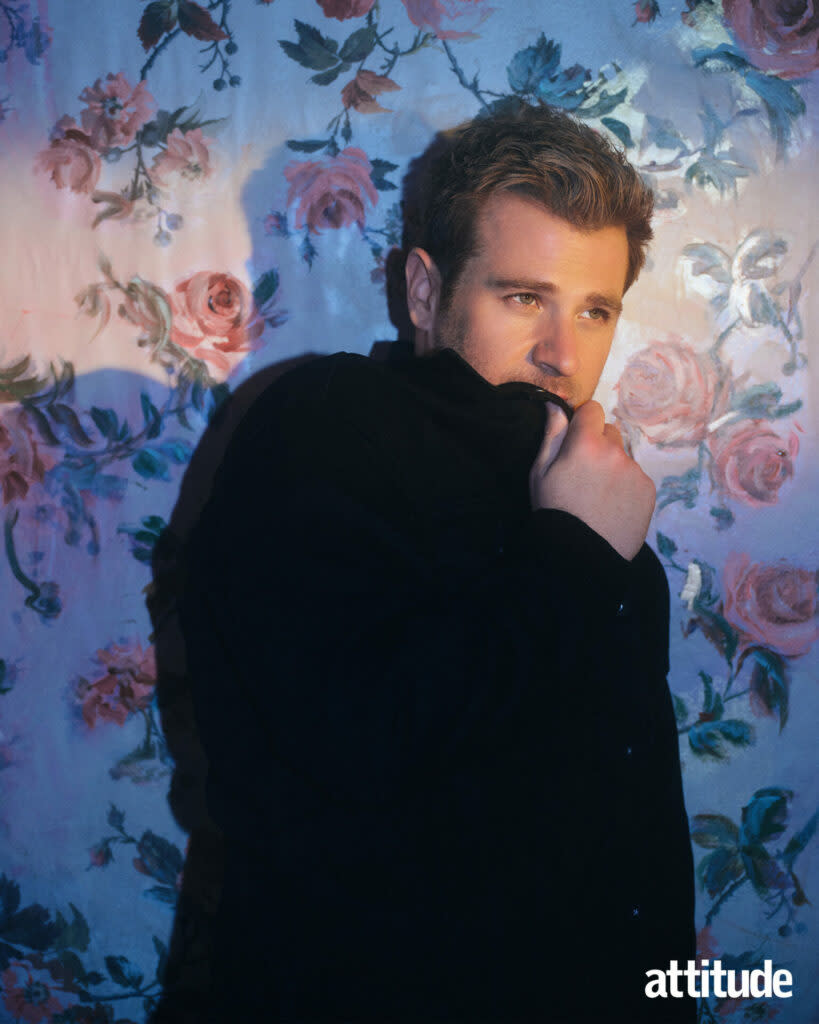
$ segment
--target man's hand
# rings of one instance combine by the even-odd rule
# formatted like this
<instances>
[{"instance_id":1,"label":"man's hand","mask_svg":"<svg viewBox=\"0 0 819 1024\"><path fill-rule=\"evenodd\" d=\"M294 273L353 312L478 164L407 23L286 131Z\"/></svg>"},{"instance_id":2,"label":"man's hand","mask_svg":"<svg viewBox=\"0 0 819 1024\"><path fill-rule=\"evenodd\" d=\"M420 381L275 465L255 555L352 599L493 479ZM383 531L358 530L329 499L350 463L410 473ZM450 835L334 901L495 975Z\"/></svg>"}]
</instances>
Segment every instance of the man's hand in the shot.
<instances>
[{"instance_id":1,"label":"man's hand","mask_svg":"<svg viewBox=\"0 0 819 1024\"><path fill-rule=\"evenodd\" d=\"M632 560L644 542L654 508L656 493L654 483L624 451L620 433L616 426L606 423L603 409L598 402L590 401L579 407L567 426L564 412L550 405L545 438L530 473L530 495L533 509L544 508L560 509L575 515L600 535L626 559Z\"/></svg>"}]
</instances>

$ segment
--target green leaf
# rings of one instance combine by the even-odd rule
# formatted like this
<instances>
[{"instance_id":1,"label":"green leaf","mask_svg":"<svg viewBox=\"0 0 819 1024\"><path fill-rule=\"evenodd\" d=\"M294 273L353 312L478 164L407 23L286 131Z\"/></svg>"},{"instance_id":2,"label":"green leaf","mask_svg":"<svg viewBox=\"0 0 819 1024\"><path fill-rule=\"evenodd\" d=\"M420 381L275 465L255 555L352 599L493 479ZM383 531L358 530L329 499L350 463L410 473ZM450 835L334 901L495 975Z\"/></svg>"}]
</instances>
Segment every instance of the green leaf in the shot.
<instances>
[{"instance_id":1,"label":"green leaf","mask_svg":"<svg viewBox=\"0 0 819 1024\"><path fill-rule=\"evenodd\" d=\"M255 284L253 291L253 296L256 307L260 310L271 301L278 290L280 279L277 269L273 268L262 275Z\"/></svg>"},{"instance_id":2,"label":"green leaf","mask_svg":"<svg viewBox=\"0 0 819 1024\"><path fill-rule=\"evenodd\" d=\"M68 903L73 915L70 923L66 922L62 914L58 914L56 922L61 931L54 943L58 950L73 948L83 952L87 950L90 939L90 933L88 924L84 916L73 903Z\"/></svg>"},{"instance_id":3,"label":"green leaf","mask_svg":"<svg viewBox=\"0 0 819 1024\"><path fill-rule=\"evenodd\" d=\"M670 149L687 152L688 148L686 143L672 121L647 114L646 119L646 131L644 140L646 144L652 144L662 149Z\"/></svg>"},{"instance_id":4,"label":"green leaf","mask_svg":"<svg viewBox=\"0 0 819 1024\"><path fill-rule=\"evenodd\" d=\"M742 847L767 842L782 835L786 827L788 811L788 803L794 792L776 787L768 787L756 791L750 802L742 809Z\"/></svg>"},{"instance_id":5,"label":"green leaf","mask_svg":"<svg viewBox=\"0 0 819 1024\"><path fill-rule=\"evenodd\" d=\"M739 637L737 633L723 616L704 606L699 597L695 602L695 608L698 614L692 621L693 625L700 628L704 635L723 656L727 663L731 663L737 649Z\"/></svg>"},{"instance_id":6,"label":"green leaf","mask_svg":"<svg viewBox=\"0 0 819 1024\"><path fill-rule=\"evenodd\" d=\"M318 255L317 251L310 238L309 233L306 233L299 247L301 259L311 268Z\"/></svg>"},{"instance_id":7,"label":"green leaf","mask_svg":"<svg viewBox=\"0 0 819 1024\"><path fill-rule=\"evenodd\" d=\"M169 480L168 463L158 452L150 448L144 448L132 459L132 466L139 475L146 479L156 479Z\"/></svg>"},{"instance_id":8,"label":"green leaf","mask_svg":"<svg viewBox=\"0 0 819 1024\"><path fill-rule=\"evenodd\" d=\"M717 529L721 530L729 528L734 522L734 516L732 511L728 508L716 506L712 506L708 513L715 519Z\"/></svg>"},{"instance_id":9,"label":"green leaf","mask_svg":"<svg viewBox=\"0 0 819 1024\"><path fill-rule=\"evenodd\" d=\"M110 977L119 986L125 988L138 988L143 980L142 975L138 972L131 969L130 962L127 957L121 955L117 956L110 955L105 957L105 964Z\"/></svg>"},{"instance_id":10,"label":"green leaf","mask_svg":"<svg viewBox=\"0 0 819 1024\"><path fill-rule=\"evenodd\" d=\"M740 164L706 154L702 154L699 159L688 168L685 177L688 182L694 182L700 187L704 188L710 185L723 194L730 189L736 190L737 179L749 177L749 170Z\"/></svg>"},{"instance_id":11,"label":"green leaf","mask_svg":"<svg viewBox=\"0 0 819 1024\"><path fill-rule=\"evenodd\" d=\"M100 433L107 439L116 439L117 432L119 428L118 418L114 410L110 408L103 409L92 405L90 412L91 417Z\"/></svg>"},{"instance_id":12,"label":"green leaf","mask_svg":"<svg viewBox=\"0 0 819 1024\"><path fill-rule=\"evenodd\" d=\"M339 65L327 71L324 71L311 76L310 81L316 84L323 86L329 85L336 80L341 73L350 69L350 66L346 64L339 64Z\"/></svg>"},{"instance_id":13,"label":"green leaf","mask_svg":"<svg viewBox=\"0 0 819 1024\"><path fill-rule=\"evenodd\" d=\"M298 44L283 40L279 40L281 47L288 56L303 66L316 70L325 70L338 63L337 44L334 40L323 36L316 28L296 19L294 23L298 36Z\"/></svg>"},{"instance_id":14,"label":"green leaf","mask_svg":"<svg viewBox=\"0 0 819 1024\"><path fill-rule=\"evenodd\" d=\"M750 685L752 703L756 709L762 708L770 716L779 718L780 733L788 719L790 681L788 675L787 664L783 657L776 653L763 648L753 648L754 667L751 674Z\"/></svg>"},{"instance_id":15,"label":"green leaf","mask_svg":"<svg viewBox=\"0 0 819 1024\"><path fill-rule=\"evenodd\" d=\"M152 402L146 392L142 392L140 396L141 407L146 426L146 437L150 439L155 437L161 432L162 426L162 420L161 415L156 407Z\"/></svg>"},{"instance_id":16,"label":"green leaf","mask_svg":"<svg viewBox=\"0 0 819 1024\"><path fill-rule=\"evenodd\" d=\"M354 63L364 60L374 49L377 39L377 34L374 26L366 26L353 32L344 42L339 55L342 61Z\"/></svg>"},{"instance_id":17,"label":"green leaf","mask_svg":"<svg viewBox=\"0 0 819 1024\"><path fill-rule=\"evenodd\" d=\"M291 139L286 141L286 146L292 150L300 152L315 152L326 147L331 140L330 139L322 140L299 140Z\"/></svg>"},{"instance_id":18,"label":"green leaf","mask_svg":"<svg viewBox=\"0 0 819 1024\"><path fill-rule=\"evenodd\" d=\"M758 895L764 898L771 890L782 890L788 887L789 882L788 877L766 850L762 846L743 847L741 854L746 873Z\"/></svg>"},{"instance_id":19,"label":"green leaf","mask_svg":"<svg viewBox=\"0 0 819 1024\"><path fill-rule=\"evenodd\" d=\"M398 165L379 158L375 158L371 160L371 179L376 188L381 191L393 190L398 187L392 182L386 179L386 175L398 169Z\"/></svg>"},{"instance_id":20,"label":"green leaf","mask_svg":"<svg viewBox=\"0 0 819 1024\"><path fill-rule=\"evenodd\" d=\"M780 157L784 155L784 149L790 140L792 132L792 122L807 112L805 102L794 86L777 76L763 73L757 70L750 70L745 76L745 82L762 100L768 115L771 134L777 145L777 150Z\"/></svg>"},{"instance_id":21,"label":"green leaf","mask_svg":"<svg viewBox=\"0 0 819 1024\"><path fill-rule=\"evenodd\" d=\"M609 117L602 117L602 124L623 143L624 147L629 148L633 147L634 143L629 126L620 120Z\"/></svg>"},{"instance_id":22,"label":"green leaf","mask_svg":"<svg viewBox=\"0 0 819 1024\"><path fill-rule=\"evenodd\" d=\"M9 878L4 873L0 877L0 929L4 929L6 923L11 916L15 914L19 907L21 900L21 891L18 883Z\"/></svg>"},{"instance_id":23,"label":"green leaf","mask_svg":"<svg viewBox=\"0 0 819 1024\"><path fill-rule=\"evenodd\" d=\"M93 983L89 978L78 955L69 948L59 953L58 960L64 969L69 973L71 980L84 986Z\"/></svg>"},{"instance_id":24,"label":"green leaf","mask_svg":"<svg viewBox=\"0 0 819 1024\"><path fill-rule=\"evenodd\" d=\"M56 925L51 921L49 912L39 904L33 904L20 908L21 894L19 885L2 873L0 877L0 931L7 942L19 944L41 951L52 945L58 933Z\"/></svg>"},{"instance_id":25,"label":"green leaf","mask_svg":"<svg viewBox=\"0 0 819 1024\"><path fill-rule=\"evenodd\" d=\"M208 417L209 423L229 398L230 394L229 386L225 383L220 383L211 388L208 395L210 406Z\"/></svg>"},{"instance_id":26,"label":"green leaf","mask_svg":"<svg viewBox=\"0 0 819 1024\"><path fill-rule=\"evenodd\" d=\"M616 93L611 93L604 89L597 95L593 102L585 101L577 111L578 115L587 118L601 117L613 110L624 101L629 90L625 88Z\"/></svg>"},{"instance_id":27,"label":"green leaf","mask_svg":"<svg viewBox=\"0 0 819 1024\"><path fill-rule=\"evenodd\" d=\"M731 269L731 260L727 253L717 246L709 243L694 243L684 247L682 255L691 261L690 271L694 276L705 275L709 276L718 283L730 285L732 280Z\"/></svg>"},{"instance_id":28,"label":"green leaf","mask_svg":"<svg viewBox=\"0 0 819 1024\"><path fill-rule=\"evenodd\" d=\"M801 409L803 404L802 400L799 399L778 407L773 413L772 418L778 419L789 416Z\"/></svg>"},{"instance_id":29,"label":"green leaf","mask_svg":"<svg viewBox=\"0 0 819 1024\"><path fill-rule=\"evenodd\" d=\"M785 847L783 858L783 862L788 870L792 870L794 862L798 854L802 852L813 837L819 825L819 811L817 811L800 831L793 835Z\"/></svg>"},{"instance_id":30,"label":"green leaf","mask_svg":"<svg viewBox=\"0 0 819 1024\"><path fill-rule=\"evenodd\" d=\"M76 413L68 405L56 403L48 406L48 412L53 420L66 429L71 439L80 446L87 447L92 445L92 441L82 426Z\"/></svg>"},{"instance_id":31,"label":"green leaf","mask_svg":"<svg viewBox=\"0 0 819 1024\"><path fill-rule=\"evenodd\" d=\"M723 760L727 757L726 742L739 747L748 746L754 740L754 731L750 725L739 720L729 720L707 721L698 723L692 727L688 733L689 745L693 753L700 757L707 757L716 760Z\"/></svg>"},{"instance_id":32,"label":"green leaf","mask_svg":"<svg viewBox=\"0 0 819 1024\"><path fill-rule=\"evenodd\" d=\"M168 961L168 951L166 946L155 935L151 937L158 959L156 970L156 978L159 983L162 984Z\"/></svg>"},{"instance_id":33,"label":"green leaf","mask_svg":"<svg viewBox=\"0 0 819 1024\"><path fill-rule=\"evenodd\" d=\"M699 670L698 674L703 684L704 692L704 710L710 713L714 704L714 697L713 678L703 670Z\"/></svg>"},{"instance_id":34,"label":"green leaf","mask_svg":"<svg viewBox=\"0 0 819 1024\"><path fill-rule=\"evenodd\" d=\"M739 833L739 828L733 821L724 815L716 814L697 814L691 820L691 838L693 842L702 847L709 849L718 849L723 848L733 850L738 849Z\"/></svg>"},{"instance_id":35,"label":"green leaf","mask_svg":"<svg viewBox=\"0 0 819 1024\"><path fill-rule=\"evenodd\" d=\"M656 540L659 553L665 557L671 559L678 549L676 543L670 538L657 530Z\"/></svg>"},{"instance_id":36,"label":"green leaf","mask_svg":"<svg viewBox=\"0 0 819 1024\"><path fill-rule=\"evenodd\" d=\"M661 509L677 501L682 501L687 508L694 508L699 491L700 473L697 467L693 467L681 476L668 476L663 479L657 494L657 508Z\"/></svg>"},{"instance_id":37,"label":"green leaf","mask_svg":"<svg viewBox=\"0 0 819 1024\"><path fill-rule=\"evenodd\" d=\"M38 432L45 443L50 446L58 446L60 443L47 418L43 412L35 406L27 404L22 405L27 415L33 422Z\"/></svg>"},{"instance_id":38,"label":"green leaf","mask_svg":"<svg viewBox=\"0 0 819 1024\"><path fill-rule=\"evenodd\" d=\"M171 906L175 906L178 900L179 894L175 888L168 886L152 886L142 894L146 897Z\"/></svg>"},{"instance_id":39,"label":"green leaf","mask_svg":"<svg viewBox=\"0 0 819 1024\"><path fill-rule=\"evenodd\" d=\"M15 363L0 369L0 381L5 382L15 380L24 374L30 365L30 356L24 356Z\"/></svg>"},{"instance_id":40,"label":"green leaf","mask_svg":"<svg viewBox=\"0 0 819 1024\"><path fill-rule=\"evenodd\" d=\"M675 718L677 725L681 726L685 723L688 717L688 710L685 701L677 695L672 695Z\"/></svg>"},{"instance_id":41,"label":"green leaf","mask_svg":"<svg viewBox=\"0 0 819 1024\"><path fill-rule=\"evenodd\" d=\"M107 816L107 822L109 826L120 832L123 830L125 821L125 812L118 808L115 804L111 803L109 809Z\"/></svg>"},{"instance_id":42,"label":"green leaf","mask_svg":"<svg viewBox=\"0 0 819 1024\"><path fill-rule=\"evenodd\" d=\"M154 546L157 540L157 535L152 532L144 530L137 530L131 533L131 535L136 543L150 547Z\"/></svg>"},{"instance_id":43,"label":"green leaf","mask_svg":"<svg viewBox=\"0 0 819 1024\"><path fill-rule=\"evenodd\" d=\"M190 461L192 453L192 448L187 442L178 439L163 443L158 449L159 453L167 458L172 462L179 465L185 464Z\"/></svg>"},{"instance_id":44,"label":"green leaf","mask_svg":"<svg viewBox=\"0 0 819 1024\"><path fill-rule=\"evenodd\" d=\"M748 61L727 44L722 44L711 51L701 48L691 51L695 66L701 66L710 61L723 64L732 70L743 71L749 67Z\"/></svg>"},{"instance_id":45,"label":"green leaf","mask_svg":"<svg viewBox=\"0 0 819 1024\"><path fill-rule=\"evenodd\" d=\"M726 848L719 848L703 857L697 867L696 873L701 886L708 892L709 896L714 897L745 876L745 870L742 860L737 852Z\"/></svg>"}]
</instances>

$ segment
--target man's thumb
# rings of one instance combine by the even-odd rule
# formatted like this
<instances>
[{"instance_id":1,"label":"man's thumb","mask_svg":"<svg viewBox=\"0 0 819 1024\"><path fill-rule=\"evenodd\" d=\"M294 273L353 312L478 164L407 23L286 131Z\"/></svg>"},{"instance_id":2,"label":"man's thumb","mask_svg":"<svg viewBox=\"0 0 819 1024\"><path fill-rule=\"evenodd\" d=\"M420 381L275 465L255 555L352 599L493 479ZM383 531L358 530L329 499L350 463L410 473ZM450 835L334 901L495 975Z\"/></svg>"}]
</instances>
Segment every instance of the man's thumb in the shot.
<instances>
[{"instance_id":1,"label":"man's thumb","mask_svg":"<svg viewBox=\"0 0 819 1024\"><path fill-rule=\"evenodd\" d=\"M558 454L570 423L564 410L556 404L550 402L547 406L547 419L543 442L532 467L532 474L543 476L551 466Z\"/></svg>"}]
</instances>

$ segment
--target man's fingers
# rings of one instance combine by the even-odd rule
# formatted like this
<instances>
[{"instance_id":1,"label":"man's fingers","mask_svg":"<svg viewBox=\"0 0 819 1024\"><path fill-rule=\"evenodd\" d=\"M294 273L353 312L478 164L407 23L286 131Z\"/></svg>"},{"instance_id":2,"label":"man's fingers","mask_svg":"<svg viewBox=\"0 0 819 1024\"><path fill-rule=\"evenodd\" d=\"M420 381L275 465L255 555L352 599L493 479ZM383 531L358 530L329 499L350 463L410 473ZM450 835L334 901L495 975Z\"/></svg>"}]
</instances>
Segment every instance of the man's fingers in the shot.
<instances>
[{"instance_id":1,"label":"man's fingers","mask_svg":"<svg viewBox=\"0 0 819 1024\"><path fill-rule=\"evenodd\" d=\"M601 434L605 425L605 413L602 406L598 402L590 400L578 407L574 413L571 426L571 433L574 434L586 431Z\"/></svg>"}]
</instances>

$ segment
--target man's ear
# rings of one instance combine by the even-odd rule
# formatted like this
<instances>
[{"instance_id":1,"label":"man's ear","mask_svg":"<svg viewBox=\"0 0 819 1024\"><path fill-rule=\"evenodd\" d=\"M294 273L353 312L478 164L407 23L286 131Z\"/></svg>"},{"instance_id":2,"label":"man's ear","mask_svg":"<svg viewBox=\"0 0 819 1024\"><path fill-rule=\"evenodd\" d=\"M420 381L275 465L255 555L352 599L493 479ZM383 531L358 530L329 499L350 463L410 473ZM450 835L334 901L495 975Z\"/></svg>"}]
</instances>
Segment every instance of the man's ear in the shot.
<instances>
[{"instance_id":1,"label":"man's ear","mask_svg":"<svg viewBox=\"0 0 819 1024\"><path fill-rule=\"evenodd\" d=\"M410 318L415 328L415 355L423 355L434 349L441 289L441 276L433 259L424 249L416 247L409 251L406 262L406 286L407 302Z\"/></svg>"}]
</instances>

